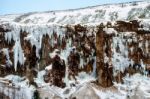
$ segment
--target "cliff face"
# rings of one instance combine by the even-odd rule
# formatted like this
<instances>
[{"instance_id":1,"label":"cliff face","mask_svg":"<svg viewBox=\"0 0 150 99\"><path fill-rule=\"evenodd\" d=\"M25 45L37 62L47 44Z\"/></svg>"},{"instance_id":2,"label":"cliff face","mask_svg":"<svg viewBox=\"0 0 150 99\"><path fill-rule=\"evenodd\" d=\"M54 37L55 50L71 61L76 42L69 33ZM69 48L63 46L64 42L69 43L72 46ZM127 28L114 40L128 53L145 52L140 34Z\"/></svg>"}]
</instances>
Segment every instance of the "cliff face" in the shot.
<instances>
[{"instance_id":1,"label":"cliff face","mask_svg":"<svg viewBox=\"0 0 150 99\"><path fill-rule=\"evenodd\" d=\"M146 69L147 70L150 63L150 55L149 57L150 46L149 42L150 36L149 31L141 29L144 28L139 23L137 20L134 20L129 22L121 21L117 21L116 24L112 25L109 21L105 27L102 23L99 27L99 31L98 31L96 36L97 60L97 66L99 81L98 79L99 84L103 85L105 87L111 86L113 81L122 82L122 77L124 77L128 72L130 76L131 75L138 72L144 74Z\"/></svg>"},{"instance_id":2,"label":"cliff face","mask_svg":"<svg viewBox=\"0 0 150 99\"><path fill-rule=\"evenodd\" d=\"M45 69L46 66L48 66L52 65L52 70L48 70L48 74L46 76L46 82L48 82L52 80L57 77L59 81L60 80L65 76L70 79L70 76L73 76L74 80L76 75L80 72L84 71L89 74L95 76L96 76L96 46L95 41L96 41L95 37L94 27L86 27L79 25L74 25L76 26L57 27L55 31L55 29L51 29L47 26L48 31L43 34L42 28L38 29L36 27L35 31L37 30L33 36L31 32L23 31L22 29L18 30L9 30L8 32L3 29L1 32L1 56L2 54L1 63L1 67L4 66L1 70L1 75L7 75L11 73L16 74L22 75L22 76L29 73L29 75L27 75L31 81L32 82L34 75L35 74L31 74L35 71L35 69L40 71L41 70ZM64 69L62 68L61 64L64 64ZM63 86L62 83L57 86ZM60 62L64 60L64 63ZM33 29L29 27L28 27L26 28ZM49 75L53 74L52 77ZM55 85L56 84L57 80L54 84ZM40 31L42 32L37 32ZM35 34L38 33L37 35Z\"/></svg>"},{"instance_id":3,"label":"cliff face","mask_svg":"<svg viewBox=\"0 0 150 99\"><path fill-rule=\"evenodd\" d=\"M150 45L149 46L150 39L149 30L144 30L143 26L136 20L128 22L124 21L116 21L114 25L109 22L105 25L102 23L96 27L94 26L85 26L77 25L71 26L59 27L59 30L50 31L40 36L41 35L34 36L34 34L32 38L31 34L26 32L27 31L20 30L19 35L17 40L15 32L10 32L13 30L7 30L1 29L1 75L6 75L12 73L16 74L25 75L26 70L35 68L39 70L43 70L47 66L53 63L55 60L52 55L57 48L60 52L59 56L65 62L65 66L68 71L64 70L65 74L59 74L65 76L58 76L61 78L66 76L67 74L70 79L70 76L76 76L80 72L84 71L96 77L97 74L98 79L98 83L104 87L108 87L113 85L112 81L122 82L122 78L128 73L131 75L137 72L145 74L144 70L147 70L150 63L150 55L149 57ZM56 68L57 72L63 71ZM48 81L50 81L50 74L48 77ZM37 41L33 40L37 37ZM61 34L57 33L61 31Z\"/></svg>"},{"instance_id":4,"label":"cliff face","mask_svg":"<svg viewBox=\"0 0 150 99\"><path fill-rule=\"evenodd\" d=\"M37 71L43 70L45 69L46 73L44 77L45 82L49 82L54 85L61 87L64 87L67 82L63 80L63 78L71 80L71 78L76 80L76 76L81 72L85 72L89 75L96 78L98 80L98 84L104 87L108 87L113 85L113 82L122 82L122 78L128 73L131 75L137 72L143 74L147 74L149 72L150 60L150 29L149 18L150 14L149 9L149 2L142 2L140 7L140 3L119 4L115 9L115 5L107 5L103 6L84 9L73 11L59 12L31 13L18 16L13 15L3 16L0 17L0 56L0 74L3 76L10 74L17 74L22 76L26 75L32 85L34 82L33 78L37 76ZM92 14L84 13L87 11L92 11ZM78 19L75 17L79 15ZM109 10L113 8L113 11ZM121 15L124 14L125 16Z\"/></svg>"}]
</instances>

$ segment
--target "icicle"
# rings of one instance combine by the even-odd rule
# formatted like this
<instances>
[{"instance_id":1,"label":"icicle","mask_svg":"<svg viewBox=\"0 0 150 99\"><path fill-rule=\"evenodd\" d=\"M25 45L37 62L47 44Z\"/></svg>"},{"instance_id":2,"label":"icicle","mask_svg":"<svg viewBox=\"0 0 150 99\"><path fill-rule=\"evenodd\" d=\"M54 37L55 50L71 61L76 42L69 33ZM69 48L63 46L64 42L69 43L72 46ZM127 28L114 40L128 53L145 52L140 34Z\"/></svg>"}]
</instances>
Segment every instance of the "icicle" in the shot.
<instances>
[{"instance_id":1,"label":"icicle","mask_svg":"<svg viewBox=\"0 0 150 99\"><path fill-rule=\"evenodd\" d=\"M130 49L131 55L133 53L133 49L135 48L131 47Z\"/></svg>"},{"instance_id":2,"label":"icicle","mask_svg":"<svg viewBox=\"0 0 150 99\"><path fill-rule=\"evenodd\" d=\"M94 57L94 61L92 74L93 77L96 77L96 57Z\"/></svg>"},{"instance_id":3,"label":"icicle","mask_svg":"<svg viewBox=\"0 0 150 99\"><path fill-rule=\"evenodd\" d=\"M69 76L68 67L67 65L66 68L64 81L67 87L70 87L68 76Z\"/></svg>"},{"instance_id":4,"label":"icicle","mask_svg":"<svg viewBox=\"0 0 150 99\"><path fill-rule=\"evenodd\" d=\"M9 43L11 43L12 37L12 33L11 32L7 32L6 34L5 32L5 40Z\"/></svg>"},{"instance_id":5,"label":"icicle","mask_svg":"<svg viewBox=\"0 0 150 99\"><path fill-rule=\"evenodd\" d=\"M83 58L80 57L80 68L83 68L84 66L84 62Z\"/></svg>"},{"instance_id":6,"label":"icicle","mask_svg":"<svg viewBox=\"0 0 150 99\"><path fill-rule=\"evenodd\" d=\"M149 46L148 40L147 39L145 43L146 51L147 55L149 52L149 48L148 50Z\"/></svg>"},{"instance_id":7,"label":"icicle","mask_svg":"<svg viewBox=\"0 0 150 99\"><path fill-rule=\"evenodd\" d=\"M24 56L20 43L20 41L16 41L14 48L14 68L16 72L17 70L17 65L18 61L22 66L24 63Z\"/></svg>"},{"instance_id":8,"label":"icicle","mask_svg":"<svg viewBox=\"0 0 150 99\"><path fill-rule=\"evenodd\" d=\"M145 71L145 65L142 60L142 58L140 61L142 69L143 67L144 69Z\"/></svg>"},{"instance_id":9,"label":"icicle","mask_svg":"<svg viewBox=\"0 0 150 99\"><path fill-rule=\"evenodd\" d=\"M14 67L15 71L17 71L17 67L18 59L18 42L16 41L14 48Z\"/></svg>"},{"instance_id":10,"label":"icicle","mask_svg":"<svg viewBox=\"0 0 150 99\"><path fill-rule=\"evenodd\" d=\"M143 45L142 42L139 42L139 43L138 47L141 48L142 48Z\"/></svg>"}]
</instances>

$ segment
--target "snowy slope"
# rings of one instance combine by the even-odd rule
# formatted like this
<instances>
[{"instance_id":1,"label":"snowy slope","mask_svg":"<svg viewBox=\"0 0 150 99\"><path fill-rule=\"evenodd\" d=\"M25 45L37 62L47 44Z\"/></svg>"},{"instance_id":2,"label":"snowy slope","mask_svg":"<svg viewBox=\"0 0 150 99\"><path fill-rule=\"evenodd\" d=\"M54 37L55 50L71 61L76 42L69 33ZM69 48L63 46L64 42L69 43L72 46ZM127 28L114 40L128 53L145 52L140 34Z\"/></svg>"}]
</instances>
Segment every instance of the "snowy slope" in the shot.
<instances>
[{"instance_id":1,"label":"snowy slope","mask_svg":"<svg viewBox=\"0 0 150 99\"><path fill-rule=\"evenodd\" d=\"M81 23L79 24L98 23L103 21L107 21L124 20L143 19L143 18L146 19L150 17L150 2L148 1L145 1L141 2L134 2L118 4L107 5L103 5L90 7L78 9L71 10L57 11L38 12L26 13L25 14L9 15L0 16L0 22L13 22L21 24L37 24L62 24L76 24Z\"/></svg>"}]
</instances>

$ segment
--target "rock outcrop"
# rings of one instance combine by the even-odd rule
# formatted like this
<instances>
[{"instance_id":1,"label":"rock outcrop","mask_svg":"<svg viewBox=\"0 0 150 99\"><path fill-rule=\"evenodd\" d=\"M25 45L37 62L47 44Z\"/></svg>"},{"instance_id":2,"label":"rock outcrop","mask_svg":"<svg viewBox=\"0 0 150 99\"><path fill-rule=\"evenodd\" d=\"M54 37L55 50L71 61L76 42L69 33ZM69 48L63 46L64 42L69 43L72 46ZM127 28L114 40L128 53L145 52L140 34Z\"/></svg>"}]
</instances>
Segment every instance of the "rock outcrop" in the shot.
<instances>
[{"instance_id":1,"label":"rock outcrop","mask_svg":"<svg viewBox=\"0 0 150 99\"><path fill-rule=\"evenodd\" d=\"M99 83L100 84L106 87L107 87L111 86L113 81L122 82L122 77L123 77L128 73L131 75L138 72L143 74L146 72L144 71L149 65L150 59L149 55L150 49L149 41L150 37L150 31L140 30L142 27L138 21L136 20L134 20L129 22L121 21L117 21L115 25L111 25L109 21L106 26L102 24L99 27L96 38L97 56L97 66L99 81L98 79Z\"/></svg>"}]
</instances>

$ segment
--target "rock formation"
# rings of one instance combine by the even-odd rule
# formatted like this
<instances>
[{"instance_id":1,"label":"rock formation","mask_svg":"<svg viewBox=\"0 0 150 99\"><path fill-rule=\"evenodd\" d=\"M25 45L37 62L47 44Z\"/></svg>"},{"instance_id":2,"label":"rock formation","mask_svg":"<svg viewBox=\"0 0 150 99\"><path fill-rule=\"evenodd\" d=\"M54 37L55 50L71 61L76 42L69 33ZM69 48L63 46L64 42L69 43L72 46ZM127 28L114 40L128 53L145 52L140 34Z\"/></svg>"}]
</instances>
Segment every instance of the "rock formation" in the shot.
<instances>
[{"instance_id":1,"label":"rock formation","mask_svg":"<svg viewBox=\"0 0 150 99\"><path fill-rule=\"evenodd\" d=\"M150 28L149 19L150 15L149 8L149 2L139 2L135 6L133 3L121 4L116 5L116 10L114 5L107 5L76 10L57 12L50 12L25 14L13 17L11 15L5 16L0 17L0 72L1 76L5 76L9 74L16 74L22 76L26 75L30 83L33 83L37 75L35 74L39 71L44 70L45 67L49 66L50 69L46 70L46 73L44 77L45 82L51 82L51 84L60 87L65 87L64 77L71 80L71 76L75 81L77 75L81 72L85 72L90 75L97 78L97 84L103 87L109 87L113 85L113 82L117 82L119 83L123 81L123 77L128 73L131 75L138 72L144 75L150 73ZM90 10L92 14L86 12ZM130 7L128 10L128 5ZM57 16L61 15L61 17Z\"/></svg>"}]
</instances>

